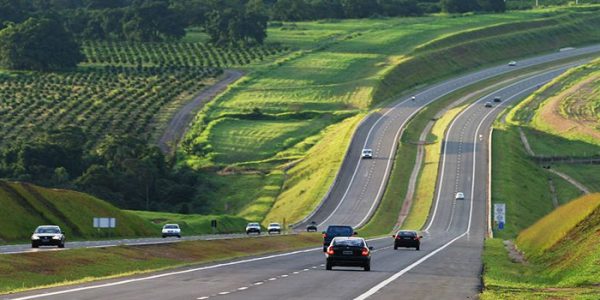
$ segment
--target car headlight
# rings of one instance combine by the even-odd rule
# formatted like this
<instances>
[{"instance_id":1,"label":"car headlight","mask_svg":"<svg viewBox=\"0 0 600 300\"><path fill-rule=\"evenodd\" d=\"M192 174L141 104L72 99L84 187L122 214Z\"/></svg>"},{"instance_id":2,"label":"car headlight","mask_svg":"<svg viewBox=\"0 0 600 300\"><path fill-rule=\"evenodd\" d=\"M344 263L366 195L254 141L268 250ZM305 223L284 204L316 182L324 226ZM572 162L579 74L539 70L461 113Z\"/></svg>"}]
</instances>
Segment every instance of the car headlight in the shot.
<instances>
[{"instance_id":1,"label":"car headlight","mask_svg":"<svg viewBox=\"0 0 600 300\"><path fill-rule=\"evenodd\" d=\"M54 234L53 239L57 240L61 239L61 236L59 235L55 235Z\"/></svg>"},{"instance_id":2,"label":"car headlight","mask_svg":"<svg viewBox=\"0 0 600 300\"><path fill-rule=\"evenodd\" d=\"M31 239L34 240L39 240L39 236L38 236L34 234L34 235L31 236Z\"/></svg>"}]
</instances>

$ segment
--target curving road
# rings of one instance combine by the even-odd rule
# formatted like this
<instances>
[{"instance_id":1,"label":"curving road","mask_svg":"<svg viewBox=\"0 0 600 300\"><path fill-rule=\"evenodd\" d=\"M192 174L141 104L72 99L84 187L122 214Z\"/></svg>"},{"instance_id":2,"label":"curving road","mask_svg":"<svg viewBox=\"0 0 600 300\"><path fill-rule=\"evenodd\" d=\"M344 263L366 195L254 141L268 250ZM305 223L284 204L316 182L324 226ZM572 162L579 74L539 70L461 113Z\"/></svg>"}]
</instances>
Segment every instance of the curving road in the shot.
<instances>
[{"instance_id":1,"label":"curving road","mask_svg":"<svg viewBox=\"0 0 600 300\"><path fill-rule=\"evenodd\" d=\"M377 112L370 114L358 127L334 183L327 194L314 212L302 221L295 225L295 229L303 229L311 221L317 222L320 230L332 224L348 224L359 227L365 224L375 211L385 189L394 159L396 148L402 129L410 119L420 110L428 104L448 94L477 82L516 70L524 69L541 64L600 51L600 46L594 46L549 54L523 60L513 67L505 65L489 68L440 83L422 90L416 94L416 100L411 102L410 97L400 100L381 109ZM374 159L360 159L360 154L363 148L370 148L374 150Z\"/></svg>"},{"instance_id":2,"label":"curving road","mask_svg":"<svg viewBox=\"0 0 600 300\"><path fill-rule=\"evenodd\" d=\"M481 257L483 239L486 229L487 131L502 107L531 93L536 86L554 78L568 67L564 66L551 72L546 72L514 83L493 94L502 96L503 102L494 108L484 108L483 104L489 97L479 99L456 118L449 129L445 138L444 156L439 182L435 207L428 224L421 251L407 250L393 250L391 238L383 238L370 241L370 245L375 247L372 260L372 272L366 272L355 269L336 268L332 271L324 271L324 258L320 247L287 253L245 259L219 264L179 270L123 280L112 280L67 288L57 288L13 295L12 299L266 299L395 299L401 294L403 298L426 299L461 299L477 297L480 287ZM353 203L348 197L338 208L331 220L359 222L361 215L336 216L345 210L346 203ZM372 182L378 177L380 181L387 176L374 169L371 177L354 175L354 183ZM417 105L404 101L397 107L403 110L415 109ZM453 197L455 191L463 191L467 198L457 202ZM359 170L368 164L361 161L355 167ZM372 134L366 141L377 141L377 136ZM393 138L381 137L382 144ZM387 127L388 132L396 133L397 129ZM417 96L423 100L426 90ZM504 72L503 67L497 67L497 71Z\"/></svg>"}]
</instances>

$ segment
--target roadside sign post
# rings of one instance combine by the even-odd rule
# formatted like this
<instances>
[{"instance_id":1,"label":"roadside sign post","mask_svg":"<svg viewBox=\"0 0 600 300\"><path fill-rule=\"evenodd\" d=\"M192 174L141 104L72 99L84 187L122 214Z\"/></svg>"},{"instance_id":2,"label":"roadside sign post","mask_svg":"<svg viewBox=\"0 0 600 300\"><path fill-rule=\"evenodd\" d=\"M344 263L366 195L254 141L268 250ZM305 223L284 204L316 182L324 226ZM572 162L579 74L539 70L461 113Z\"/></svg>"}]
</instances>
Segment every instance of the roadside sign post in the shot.
<instances>
[{"instance_id":1,"label":"roadside sign post","mask_svg":"<svg viewBox=\"0 0 600 300\"><path fill-rule=\"evenodd\" d=\"M497 225L498 223L498 228L499 230L503 230L506 222L505 217L506 211L506 207L505 203L495 203L494 206L494 220Z\"/></svg>"},{"instance_id":2,"label":"roadside sign post","mask_svg":"<svg viewBox=\"0 0 600 300\"><path fill-rule=\"evenodd\" d=\"M211 229L214 235L216 233L217 229L217 221L218 220L214 219L212 220L211 221Z\"/></svg>"},{"instance_id":3,"label":"roadside sign post","mask_svg":"<svg viewBox=\"0 0 600 300\"><path fill-rule=\"evenodd\" d=\"M110 237L111 230L109 229L113 228L113 229L116 228L116 218L104 217L94 217L93 220L93 228L97 228L99 232L101 228L105 228L110 230L108 230L108 236Z\"/></svg>"}]
</instances>

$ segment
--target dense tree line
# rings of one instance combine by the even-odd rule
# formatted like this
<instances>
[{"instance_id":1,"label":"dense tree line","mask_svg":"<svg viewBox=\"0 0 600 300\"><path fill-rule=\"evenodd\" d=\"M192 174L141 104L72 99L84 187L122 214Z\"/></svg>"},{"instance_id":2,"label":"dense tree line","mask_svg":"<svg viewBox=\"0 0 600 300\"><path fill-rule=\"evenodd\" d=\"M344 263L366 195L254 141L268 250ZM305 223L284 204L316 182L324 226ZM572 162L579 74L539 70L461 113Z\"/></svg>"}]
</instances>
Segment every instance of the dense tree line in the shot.
<instances>
[{"instance_id":1,"label":"dense tree line","mask_svg":"<svg viewBox=\"0 0 600 300\"><path fill-rule=\"evenodd\" d=\"M30 18L22 23L16 24L10 24L5 28L0 31L0 67L9 69L26 70L33 70L44 71L57 69L74 68L84 57L79 46L72 37L56 19L36 18Z\"/></svg>"},{"instance_id":2,"label":"dense tree line","mask_svg":"<svg viewBox=\"0 0 600 300\"><path fill-rule=\"evenodd\" d=\"M159 210L181 212L205 212L207 200L213 187L206 185L208 181L202 180L202 174L184 168L174 169L157 147L148 146L146 141L129 136L109 136L95 148L89 145L86 132L77 127L67 127L48 132L41 137L32 141L23 142L0 152L0 177L31 182L47 186L71 188L91 193L122 208Z\"/></svg>"}]
</instances>

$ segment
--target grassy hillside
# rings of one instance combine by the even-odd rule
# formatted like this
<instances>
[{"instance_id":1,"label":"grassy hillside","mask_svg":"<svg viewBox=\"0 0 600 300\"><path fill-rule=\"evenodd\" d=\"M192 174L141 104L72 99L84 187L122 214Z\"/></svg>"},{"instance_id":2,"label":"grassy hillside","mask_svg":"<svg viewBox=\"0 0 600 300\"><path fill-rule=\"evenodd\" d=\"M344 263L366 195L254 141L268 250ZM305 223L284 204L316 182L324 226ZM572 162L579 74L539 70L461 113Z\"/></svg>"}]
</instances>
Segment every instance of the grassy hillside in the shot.
<instances>
[{"instance_id":1,"label":"grassy hillside","mask_svg":"<svg viewBox=\"0 0 600 300\"><path fill-rule=\"evenodd\" d=\"M25 183L21 183L0 181L0 227L4 229L0 231L0 243L17 242L27 241L36 227L40 225L51 224L59 225L66 233L69 240L77 239L100 238L108 236L108 232L104 230L99 230L92 228L93 217L113 217L117 219L117 228L110 232L111 237L127 237L156 235L156 229L141 218L127 212L122 211L106 202L86 194L67 190L51 189L44 188Z\"/></svg>"},{"instance_id":2,"label":"grassy hillside","mask_svg":"<svg viewBox=\"0 0 600 300\"><path fill-rule=\"evenodd\" d=\"M249 209L260 215L269 203L275 203L274 211L286 212L269 214L269 218L298 219L295 207L300 207L304 201L294 202L283 199L294 194L312 198L309 203L317 203L326 191L324 187L293 179L293 170L286 174L288 162L297 169L313 170L310 181L328 183L322 176L330 176L330 172L320 172L313 167L320 164L316 157L307 155L310 147L304 147L308 142L316 148L325 136L323 130L333 124L344 133L356 124L351 122L340 123L342 119L362 112L378 104L384 98L377 96L380 91L389 89L380 84L382 79L388 84L403 86L406 81L412 82L413 76L388 77L390 70L404 64L411 55L425 55L432 51L417 50L424 45L433 49L445 49L443 38L456 38L455 34L466 33L496 25L548 18L552 20L534 27L538 29L553 26L566 15L564 10L545 10L459 17L442 17L436 16L418 18L352 20L285 23L269 28L269 41L291 46L292 51L271 64L256 67L247 76L206 107L198 116L184 143L186 151L180 153L181 162L197 168L212 168L238 171L236 177L214 178L215 182L246 186L251 192L228 189L215 195L217 199L230 198L242 199L248 205L242 209L230 209L227 214L238 214ZM280 199L270 193L267 197L256 196L270 186L268 191L278 191L271 182L252 180L257 186L251 187L249 177L255 178L259 174L277 174L281 171ZM480 33L480 37L512 30L518 30L532 24L526 23L515 29L509 26ZM390 91L390 96L405 91L410 86ZM429 81L437 78L432 75L439 70L431 70ZM418 71L422 66L409 64ZM439 40L440 44L430 44L432 40Z\"/></svg>"},{"instance_id":3,"label":"grassy hillside","mask_svg":"<svg viewBox=\"0 0 600 300\"><path fill-rule=\"evenodd\" d=\"M573 201L559 208L519 234L517 241L517 247L525 252L526 263L518 262L510 259L499 238L486 241L486 249L484 257L485 271L484 275L485 289L481 299L596 299L600 291L600 270L598 266L600 260L600 194L592 194Z\"/></svg>"},{"instance_id":4,"label":"grassy hillside","mask_svg":"<svg viewBox=\"0 0 600 300\"><path fill-rule=\"evenodd\" d=\"M196 235L216 233L234 233L243 232L247 223L246 219L239 217L224 215L199 215L191 214L187 215L171 213L142 211L126 211L126 212L139 217L148 222L154 228L154 232L160 232L160 230L164 224L173 223L179 224L183 235ZM217 220L217 227L214 231L211 227L211 220Z\"/></svg>"},{"instance_id":5,"label":"grassy hillside","mask_svg":"<svg viewBox=\"0 0 600 300\"><path fill-rule=\"evenodd\" d=\"M395 67L385 74L384 79L374 92L374 100L379 101L391 98L400 92L408 88L420 85L432 80L470 69L480 67L494 61L509 60L542 52L580 44L586 44L600 41L600 33L597 29L600 24L600 18L595 11L580 13L573 12L542 20L532 20L486 27L464 32L459 32L445 38L433 41L421 46L413 53L403 58Z\"/></svg>"}]
</instances>

